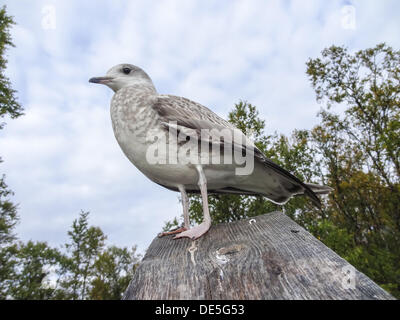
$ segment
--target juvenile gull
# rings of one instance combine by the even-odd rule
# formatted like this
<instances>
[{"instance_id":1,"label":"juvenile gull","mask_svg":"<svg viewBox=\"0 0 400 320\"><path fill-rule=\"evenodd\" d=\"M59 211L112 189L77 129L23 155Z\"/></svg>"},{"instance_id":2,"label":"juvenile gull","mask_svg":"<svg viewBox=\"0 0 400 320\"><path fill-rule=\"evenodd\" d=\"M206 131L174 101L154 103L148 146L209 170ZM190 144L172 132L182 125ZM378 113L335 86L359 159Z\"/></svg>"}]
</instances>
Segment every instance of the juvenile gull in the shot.
<instances>
[{"instance_id":1,"label":"juvenile gull","mask_svg":"<svg viewBox=\"0 0 400 320\"><path fill-rule=\"evenodd\" d=\"M242 132L207 108L197 103L182 97L158 94L149 76L139 67L129 64L121 64L111 68L104 77L91 78L88 82L105 84L115 92L111 102L111 118L115 136L123 152L134 165L152 181L164 187L181 193L183 206L184 226L174 231L162 234L176 234L175 238L186 238L197 239L207 232L211 225L207 194L232 194L261 195L278 204L284 204L293 196L303 194L309 197L315 205L320 206L320 201L316 194L327 194L332 188L302 182L296 177L267 158ZM202 197L204 221L199 225L190 229L188 193L200 193ZM153 148L157 139L161 141L163 136L172 138L176 136L175 140L166 139L164 150L159 143L158 156L163 155L165 161L151 162L149 150ZM188 142L195 142L198 152L193 148L188 152ZM246 173L247 164L243 159L252 164ZM230 156L232 161L225 161L224 156ZM191 161L180 161L186 159L189 152ZM171 155L178 154L178 161Z\"/></svg>"}]
</instances>

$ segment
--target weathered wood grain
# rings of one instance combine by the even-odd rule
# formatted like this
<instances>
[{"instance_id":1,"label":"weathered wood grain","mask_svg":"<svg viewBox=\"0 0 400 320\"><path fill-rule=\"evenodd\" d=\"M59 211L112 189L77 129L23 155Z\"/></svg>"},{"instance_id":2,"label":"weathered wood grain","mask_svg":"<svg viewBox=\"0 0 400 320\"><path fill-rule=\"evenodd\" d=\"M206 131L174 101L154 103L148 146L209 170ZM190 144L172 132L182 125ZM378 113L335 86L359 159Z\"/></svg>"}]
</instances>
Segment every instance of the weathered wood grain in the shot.
<instances>
[{"instance_id":1,"label":"weathered wood grain","mask_svg":"<svg viewBox=\"0 0 400 320\"><path fill-rule=\"evenodd\" d=\"M172 240L172 236L154 239L127 290L124 299L267 299L392 299L394 298L363 274L356 270L348 263L281 212L274 212L255 218L213 226L206 235L195 241L187 239Z\"/></svg>"}]
</instances>

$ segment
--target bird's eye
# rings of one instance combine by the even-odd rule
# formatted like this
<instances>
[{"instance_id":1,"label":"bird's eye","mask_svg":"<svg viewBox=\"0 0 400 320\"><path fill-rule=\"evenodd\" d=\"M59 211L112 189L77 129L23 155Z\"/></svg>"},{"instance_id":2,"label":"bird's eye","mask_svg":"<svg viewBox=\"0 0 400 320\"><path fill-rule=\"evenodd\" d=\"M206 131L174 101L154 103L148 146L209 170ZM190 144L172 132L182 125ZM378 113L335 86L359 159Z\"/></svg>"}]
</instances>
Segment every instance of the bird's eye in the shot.
<instances>
[{"instance_id":1,"label":"bird's eye","mask_svg":"<svg viewBox=\"0 0 400 320\"><path fill-rule=\"evenodd\" d=\"M124 67L122 70L124 74L129 74L131 71L131 69L127 67Z\"/></svg>"}]
</instances>

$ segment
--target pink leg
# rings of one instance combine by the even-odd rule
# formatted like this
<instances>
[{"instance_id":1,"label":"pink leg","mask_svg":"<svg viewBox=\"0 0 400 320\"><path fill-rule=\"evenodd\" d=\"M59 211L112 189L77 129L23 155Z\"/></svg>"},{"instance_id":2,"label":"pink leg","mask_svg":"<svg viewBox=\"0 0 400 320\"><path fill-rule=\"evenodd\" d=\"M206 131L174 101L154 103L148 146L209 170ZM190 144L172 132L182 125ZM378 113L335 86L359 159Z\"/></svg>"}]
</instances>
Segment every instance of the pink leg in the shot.
<instances>
[{"instance_id":1,"label":"pink leg","mask_svg":"<svg viewBox=\"0 0 400 320\"><path fill-rule=\"evenodd\" d=\"M184 186L181 185L178 187L181 193L182 198L182 202L184 219L184 226L167 232L163 232L158 235L158 237L162 237L164 236L176 234L186 231L190 229L189 213L188 208L189 210L189 200L186 193Z\"/></svg>"},{"instance_id":2,"label":"pink leg","mask_svg":"<svg viewBox=\"0 0 400 320\"><path fill-rule=\"evenodd\" d=\"M183 210L184 220L184 227L188 230L190 229L189 212L189 200L184 187L185 186L181 185L178 187L181 193Z\"/></svg>"},{"instance_id":3,"label":"pink leg","mask_svg":"<svg viewBox=\"0 0 400 320\"><path fill-rule=\"evenodd\" d=\"M201 165L197 165L196 168L199 174L199 178L198 185L199 185L202 197L203 210L204 220L201 224L189 230L183 232L175 236L174 239L177 239L185 237L189 238L193 240L197 239L207 232L210 228L211 224L211 217L209 211L207 193L206 177L205 176Z\"/></svg>"},{"instance_id":4,"label":"pink leg","mask_svg":"<svg viewBox=\"0 0 400 320\"><path fill-rule=\"evenodd\" d=\"M181 227L167 232L163 232L159 234L158 235L159 238L169 235L178 234L187 230L188 230L188 229L184 227Z\"/></svg>"}]
</instances>

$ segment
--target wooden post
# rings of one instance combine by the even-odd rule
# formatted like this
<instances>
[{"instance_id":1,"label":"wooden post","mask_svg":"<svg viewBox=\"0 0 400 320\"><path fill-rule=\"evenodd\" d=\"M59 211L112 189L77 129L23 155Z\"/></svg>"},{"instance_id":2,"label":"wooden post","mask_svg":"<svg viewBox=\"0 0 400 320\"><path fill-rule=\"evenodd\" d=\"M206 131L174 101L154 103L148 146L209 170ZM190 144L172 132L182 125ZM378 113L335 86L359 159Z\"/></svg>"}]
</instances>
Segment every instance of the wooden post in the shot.
<instances>
[{"instance_id":1,"label":"wooden post","mask_svg":"<svg viewBox=\"0 0 400 320\"><path fill-rule=\"evenodd\" d=\"M187 239L172 240L172 236L154 239L137 270L123 298L128 300L143 299L303 299L394 299L393 297L301 227L282 212L274 212L262 216L213 226L206 235L195 241Z\"/></svg>"}]
</instances>

